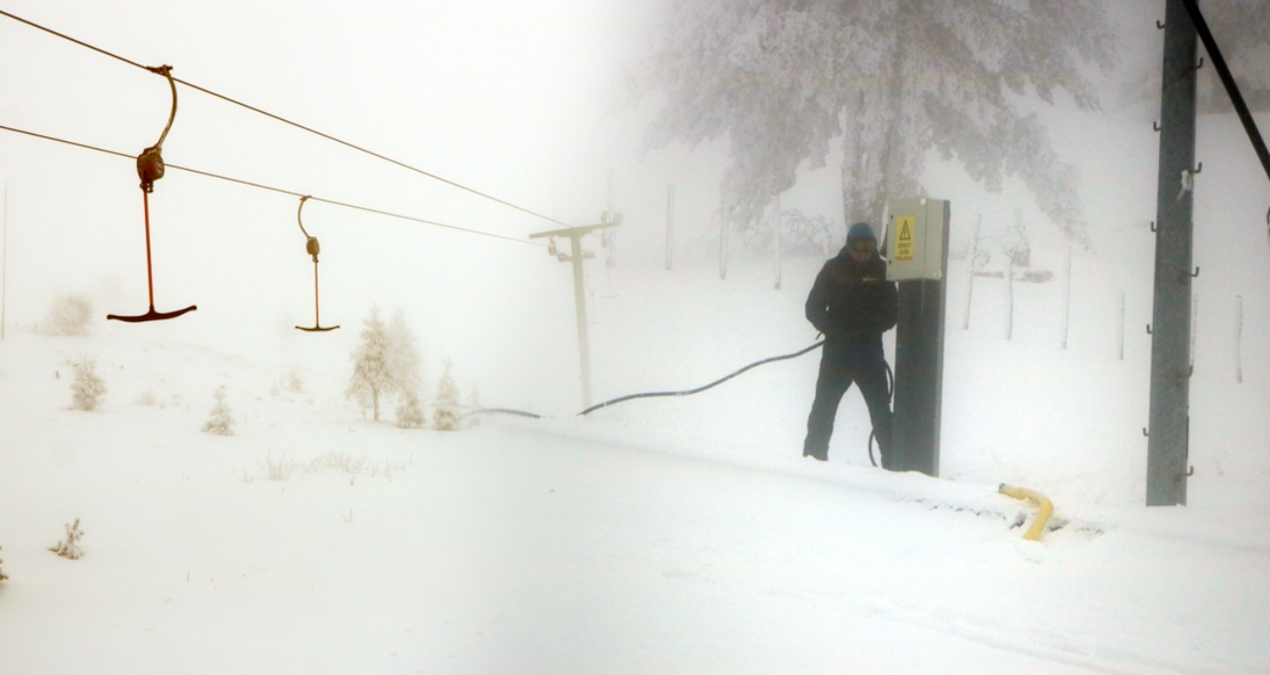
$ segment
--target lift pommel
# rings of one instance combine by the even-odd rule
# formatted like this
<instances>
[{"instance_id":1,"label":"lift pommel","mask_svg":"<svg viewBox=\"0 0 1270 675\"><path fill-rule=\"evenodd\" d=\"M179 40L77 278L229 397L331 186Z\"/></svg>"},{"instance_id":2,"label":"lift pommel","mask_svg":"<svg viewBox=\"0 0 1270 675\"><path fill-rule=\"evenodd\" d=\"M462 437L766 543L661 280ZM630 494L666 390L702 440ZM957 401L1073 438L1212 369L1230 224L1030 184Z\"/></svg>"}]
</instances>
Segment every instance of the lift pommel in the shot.
<instances>
[{"instance_id":1,"label":"lift pommel","mask_svg":"<svg viewBox=\"0 0 1270 675\"><path fill-rule=\"evenodd\" d=\"M140 186L143 192L143 201L149 298L149 307L147 313L140 315L107 315L107 319L133 323L172 319L197 309L195 305L170 312L159 312L155 310L148 196L153 190L154 182L163 177L165 167L161 156L162 146L173 123L177 109L177 95L174 81L171 75L172 66L164 65L159 67L146 67L152 72L165 76L171 89L172 97L172 106L168 122L159 139L154 145L144 150L137 158L137 170L141 181Z\"/></svg>"},{"instance_id":2,"label":"lift pommel","mask_svg":"<svg viewBox=\"0 0 1270 675\"><path fill-rule=\"evenodd\" d=\"M320 315L318 269L318 255L320 251L320 245L317 238L308 234L302 221L302 212L304 204L311 196L305 195L300 198L300 203L297 210L297 222L303 234L306 238L306 252L311 255L314 266L315 325L311 327L294 326L296 329L308 332L324 332L338 329L339 325L324 327L320 326Z\"/></svg>"}]
</instances>

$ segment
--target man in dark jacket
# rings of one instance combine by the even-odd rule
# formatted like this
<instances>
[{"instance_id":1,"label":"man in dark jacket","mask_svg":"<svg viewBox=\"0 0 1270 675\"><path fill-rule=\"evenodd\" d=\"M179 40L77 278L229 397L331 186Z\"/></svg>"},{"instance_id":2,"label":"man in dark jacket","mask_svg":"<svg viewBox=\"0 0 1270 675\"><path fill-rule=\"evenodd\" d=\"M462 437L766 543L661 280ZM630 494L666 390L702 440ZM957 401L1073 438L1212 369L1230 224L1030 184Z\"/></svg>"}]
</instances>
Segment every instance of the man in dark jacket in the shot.
<instances>
[{"instance_id":1,"label":"man in dark jacket","mask_svg":"<svg viewBox=\"0 0 1270 675\"><path fill-rule=\"evenodd\" d=\"M886 263L878 256L876 235L867 223L857 223L850 228L846 245L836 257L827 261L816 279L805 306L806 318L826 337L803 454L825 462L839 402L853 381L858 385L867 405L884 467L888 464L892 416L890 408L882 334L896 325L898 296L895 283L886 280Z\"/></svg>"}]
</instances>

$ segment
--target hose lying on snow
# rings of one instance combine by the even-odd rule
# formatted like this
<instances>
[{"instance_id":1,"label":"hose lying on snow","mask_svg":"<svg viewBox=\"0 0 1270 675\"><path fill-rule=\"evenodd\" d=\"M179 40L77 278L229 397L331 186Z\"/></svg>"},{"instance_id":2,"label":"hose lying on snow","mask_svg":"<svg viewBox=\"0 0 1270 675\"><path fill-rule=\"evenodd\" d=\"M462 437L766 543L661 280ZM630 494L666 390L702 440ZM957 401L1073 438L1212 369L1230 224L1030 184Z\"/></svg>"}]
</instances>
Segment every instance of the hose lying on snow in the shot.
<instances>
[{"instance_id":1,"label":"hose lying on snow","mask_svg":"<svg viewBox=\"0 0 1270 675\"><path fill-rule=\"evenodd\" d=\"M691 395L704 391L720 384L755 367L768 363L798 357L823 345L823 340L794 353L772 357L752 363L724 377L703 386L689 390L666 392L654 392L634 394L620 397L594 405L580 412L578 416L586 415L595 410L625 401L642 398Z\"/></svg>"},{"instance_id":2,"label":"hose lying on snow","mask_svg":"<svg viewBox=\"0 0 1270 675\"><path fill-rule=\"evenodd\" d=\"M789 354L767 358L750 364L724 377L703 386L688 390L665 392L651 392L628 395L606 401L587 408L576 415L584 416L598 409L626 401L641 398L690 395L709 389L751 369L764 364L797 357L816 349L824 344L823 340L799 351ZM469 411L461 416L459 419L478 414L509 414L539 419L541 415L529 412L504 408L489 408Z\"/></svg>"}]
</instances>

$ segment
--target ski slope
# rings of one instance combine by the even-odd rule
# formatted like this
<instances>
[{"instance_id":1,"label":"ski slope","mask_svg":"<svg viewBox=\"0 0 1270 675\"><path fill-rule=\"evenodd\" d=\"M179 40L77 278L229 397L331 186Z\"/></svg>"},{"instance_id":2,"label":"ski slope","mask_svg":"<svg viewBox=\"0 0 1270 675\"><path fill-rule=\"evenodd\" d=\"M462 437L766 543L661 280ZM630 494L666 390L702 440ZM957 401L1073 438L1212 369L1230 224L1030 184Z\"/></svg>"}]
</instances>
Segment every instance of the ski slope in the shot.
<instances>
[{"instance_id":1,"label":"ski slope","mask_svg":"<svg viewBox=\"0 0 1270 675\"><path fill-rule=\"evenodd\" d=\"M0 583L0 673L704 673L839 672L1270 673L1270 543L1265 520L1267 461L1250 446L1196 438L1190 507L1144 509L1145 441L1129 423L1145 412L1144 354L1125 358L949 327L942 478L887 473L868 465L865 407L854 392L845 397L827 465L800 457L802 426L814 385L816 355L765 366L694 397L632 401L577 419L576 392L544 390L541 421L495 415L464 431L407 430L367 420L343 395L356 327L317 338L295 331L294 350L226 351L201 337L195 315L141 328L101 322L91 338L55 338L19 329L0 344L0 568L12 578ZM787 289L773 292L766 266L740 267L726 283L702 271L612 270L616 296L595 303L596 398L700 384L759 358L808 345L815 334L796 320L818 260L787 265ZM69 411L69 360L92 353L109 390L98 412ZM1057 526L1036 543L1020 539L1036 508L996 493L1001 481L1037 489L1055 500ZM238 423L226 438L198 432L222 383ZM1264 379L1206 393L1250 414L1266 394ZM71 562L48 551L74 518L82 518L84 558ZM487 406L500 405L498 387L481 383ZM271 481L269 464L294 467L287 477Z\"/></svg>"}]
</instances>

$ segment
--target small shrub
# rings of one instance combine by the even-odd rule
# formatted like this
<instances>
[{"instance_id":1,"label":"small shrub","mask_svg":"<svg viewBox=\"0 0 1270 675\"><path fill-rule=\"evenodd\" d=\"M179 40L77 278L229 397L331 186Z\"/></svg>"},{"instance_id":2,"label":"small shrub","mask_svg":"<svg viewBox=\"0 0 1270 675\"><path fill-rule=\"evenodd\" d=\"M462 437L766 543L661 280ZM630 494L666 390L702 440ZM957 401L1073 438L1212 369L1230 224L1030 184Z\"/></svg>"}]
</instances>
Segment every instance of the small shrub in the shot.
<instances>
[{"instance_id":1,"label":"small shrub","mask_svg":"<svg viewBox=\"0 0 1270 675\"><path fill-rule=\"evenodd\" d=\"M281 390L297 394L302 394L304 385L297 369L291 368L278 384L278 386Z\"/></svg>"},{"instance_id":2,"label":"small shrub","mask_svg":"<svg viewBox=\"0 0 1270 675\"><path fill-rule=\"evenodd\" d=\"M2 570L0 570L0 581L10 578L8 576L4 574ZM3 564L3 560L0 560L0 564Z\"/></svg>"},{"instance_id":3,"label":"small shrub","mask_svg":"<svg viewBox=\"0 0 1270 675\"><path fill-rule=\"evenodd\" d=\"M72 364L74 376L71 386L73 395L72 402L73 409L88 411L95 410L102 402L106 389L104 382L96 373L95 369L96 365L94 359L85 355L80 361Z\"/></svg>"},{"instance_id":4,"label":"small shrub","mask_svg":"<svg viewBox=\"0 0 1270 675\"><path fill-rule=\"evenodd\" d=\"M64 557L74 560L80 558L83 554L82 550L77 546L76 542L82 538L84 534L79 528L80 519L76 518L73 524L65 524L66 534L66 539L53 547L49 547L49 550L54 552L58 555Z\"/></svg>"},{"instance_id":5,"label":"small shrub","mask_svg":"<svg viewBox=\"0 0 1270 675\"><path fill-rule=\"evenodd\" d=\"M403 396L396 411L396 419L399 427L410 429L423 427L425 423L425 413L418 399L417 395L412 392Z\"/></svg>"},{"instance_id":6,"label":"small shrub","mask_svg":"<svg viewBox=\"0 0 1270 675\"><path fill-rule=\"evenodd\" d=\"M446 431L453 431L460 429L458 411L458 406L460 393L451 374L453 362L448 358L444 365L444 370L440 378L435 399L433 420L435 429Z\"/></svg>"},{"instance_id":7,"label":"small shrub","mask_svg":"<svg viewBox=\"0 0 1270 675\"><path fill-rule=\"evenodd\" d=\"M478 426L482 423L479 415L471 414L477 411L483 409L479 396L479 387L474 383L472 387L468 402L469 413L464 420L467 427L470 428Z\"/></svg>"},{"instance_id":8,"label":"small shrub","mask_svg":"<svg viewBox=\"0 0 1270 675\"><path fill-rule=\"evenodd\" d=\"M282 481L287 480L290 476L298 467L297 463L284 455L275 461L269 452L263 465L267 471L269 480L274 481Z\"/></svg>"},{"instance_id":9,"label":"small shrub","mask_svg":"<svg viewBox=\"0 0 1270 675\"><path fill-rule=\"evenodd\" d=\"M210 417L202 427L202 431L224 436L233 435L233 422L232 411L225 402L225 389L223 385L214 392L216 402L210 412Z\"/></svg>"},{"instance_id":10,"label":"small shrub","mask_svg":"<svg viewBox=\"0 0 1270 675\"><path fill-rule=\"evenodd\" d=\"M81 295L72 293L62 293L55 298L45 321L41 326L43 332L50 335L67 336L85 336L89 334L89 326L94 311L91 302Z\"/></svg>"},{"instance_id":11,"label":"small shrub","mask_svg":"<svg viewBox=\"0 0 1270 675\"><path fill-rule=\"evenodd\" d=\"M135 405L153 407L157 406L161 408L164 406L152 388L148 388L137 394L134 400Z\"/></svg>"}]
</instances>

